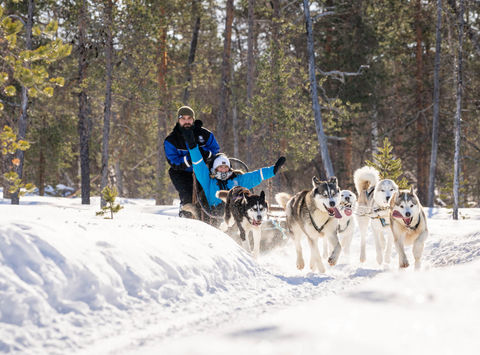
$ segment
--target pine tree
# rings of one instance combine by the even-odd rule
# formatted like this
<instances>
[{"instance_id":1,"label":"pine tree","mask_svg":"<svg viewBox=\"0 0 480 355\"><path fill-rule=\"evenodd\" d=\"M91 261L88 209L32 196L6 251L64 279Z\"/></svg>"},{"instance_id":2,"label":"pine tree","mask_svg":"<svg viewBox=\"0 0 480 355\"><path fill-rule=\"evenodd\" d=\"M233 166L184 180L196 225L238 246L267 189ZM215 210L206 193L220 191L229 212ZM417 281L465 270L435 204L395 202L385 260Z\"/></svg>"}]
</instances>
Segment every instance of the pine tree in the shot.
<instances>
[{"instance_id":1,"label":"pine tree","mask_svg":"<svg viewBox=\"0 0 480 355\"><path fill-rule=\"evenodd\" d=\"M102 190L102 196L106 203L106 205L102 207L102 211L97 212L96 215L100 215L102 216L109 212L110 212L110 219L113 219L113 214L118 212L124 207L119 204L115 204L115 200L118 195L118 191L115 187L111 187L107 186ZM108 217L104 217L107 218L108 220Z\"/></svg>"},{"instance_id":2,"label":"pine tree","mask_svg":"<svg viewBox=\"0 0 480 355\"><path fill-rule=\"evenodd\" d=\"M367 165L375 168L379 171L381 179L390 179L396 182L400 189L407 189L409 186L408 182L404 176L401 180L399 180L401 175L403 175L402 167L402 163L400 158L394 158L392 152L393 148L387 136L383 142L383 147L378 147L378 153L375 153L373 161L365 160Z\"/></svg>"},{"instance_id":3,"label":"pine tree","mask_svg":"<svg viewBox=\"0 0 480 355\"><path fill-rule=\"evenodd\" d=\"M17 150L26 151L30 146L29 142L25 141L26 140L17 139L17 135L13 132L12 128L8 126L4 126L4 128L0 132L0 155L13 155ZM27 183L29 184L22 183L22 181L19 177L17 173L12 168L19 165L19 158L12 158L11 161L11 170L3 174L3 178L9 183L9 187L8 192L13 193L20 192L19 195L23 195L28 192L32 192L35 187L33 184ZM22 188L24 191L19 192Z\"/></svg>"}]
</instances>

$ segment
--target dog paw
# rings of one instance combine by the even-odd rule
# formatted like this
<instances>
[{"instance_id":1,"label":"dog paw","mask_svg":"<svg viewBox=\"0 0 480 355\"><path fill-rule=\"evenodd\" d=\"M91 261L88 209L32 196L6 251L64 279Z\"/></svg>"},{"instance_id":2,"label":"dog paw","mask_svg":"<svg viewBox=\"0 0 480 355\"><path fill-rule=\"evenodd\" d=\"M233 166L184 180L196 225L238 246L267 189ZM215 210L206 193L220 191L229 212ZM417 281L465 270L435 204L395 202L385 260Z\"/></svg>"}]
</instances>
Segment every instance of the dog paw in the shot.
<instances>
[{"instance_id":1,"label":"dog paw","mask_svg":"<svg viewBox=\"0 0 480 355\"><path fill-rule=\"evenodd\" d=\"M297 263L296 264L298 269L301 270L303 269L305 265L304 264L304 260L302 259L297 259Z\"/></svg>"},{"instance_id":2,"label":"dog paw","mask_svg":"<svg viewBox=\"0 0 480 355\"><path fill-rule=\"evenodd\" d=\"M421 262L420 260L416 260L415 263L415 270L420 270L421 266Z\"/></svg>"},{"instance_id":3,"label":"dog paw","mask_svg":"<svg viewBox=\"0 0 480 355\"><path fill-rule=\"evenodd\" d=\"M378 255L376 259L378 264L381 265L382 265L383 261L383 257L380 255Z\"/></svg>"},{"instance_id":4,"label":"dog paw","mask_svg":"<svg viewBox=\"0 0 480 355\"><path fill-rule=\"evenodd\" d=\"M333 257L330 257L328 260L329 265L333 266L337 263L337 259Z\"/></svg>"},{"instance_id":5,"label":"dog paw","mask_svg":"<svg viewBox=\"0 0 480 355\"><path fill-rule=\"evenodd\" d=\"M219 227L220 230L224 232L227 232L228 230L228 225L224 222L222 222Z\"/></svg>"},{"instance_id":6,"label":"dog paw","mask_svg":"<svg viewBox=\"0 0 480 355\"><path fill-rule=\"evenodd\" d=\"M366 256L363 252L360 256L360 262L363 263L366 261Z\"/></svg>"},{"instance_id":7,"label":"dog paw","mask_svg":"<svg viewBox=\"0 0 480 355\"><path fill-rule=\"evenodd\" d=\"M409 263L406 259L405 261L401 262L403 261L400 261L399 266L401 268L407 268L409 265Z\"/></svg>"}]
</instances>

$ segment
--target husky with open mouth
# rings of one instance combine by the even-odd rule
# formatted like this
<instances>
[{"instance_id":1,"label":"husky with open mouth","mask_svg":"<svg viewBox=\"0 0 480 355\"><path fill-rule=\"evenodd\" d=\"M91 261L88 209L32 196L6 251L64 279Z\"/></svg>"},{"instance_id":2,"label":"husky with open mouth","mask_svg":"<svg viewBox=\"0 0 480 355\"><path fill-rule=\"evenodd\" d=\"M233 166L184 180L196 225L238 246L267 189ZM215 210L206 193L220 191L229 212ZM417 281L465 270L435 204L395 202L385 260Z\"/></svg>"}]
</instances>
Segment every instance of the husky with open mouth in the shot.
<instances>
[{"instance_id":1,"label":"husky with open mouth","mask_svg":"<svg viewBox=\"0 0 480 355\"><path fill-rule=\"evenodd\" d=\"M285 193L280 193L275 196L276 201L285 209L286 214L287 234L294 240L296 248L297 256L296 264L298 269L304 269L304 260L302 251L301 240L305 233L311 250L310 267L313 271L317 270L323 274L325 270L318 247L318 238L323 237L327 237L333 250L328 260L329 264L333 266L337 263L342 248L337 235L338 219L343 218L338 209L338 205L340 198L340 191L338 186L336 177L332 177L327 181L321 181L317 178L313 177L312 182L313 188L310 190L305 190L297 193L293 197Z\"/></svg>"},{"instance_id":2,"label":"husky with open mouth","mask_svg":"<svg viewBox=\"0 0 480 355\"><path fill-rule=\"evenodd\" d=\"M265 199L265 194L263 190L258 196L248 189L240 186L236 186L228 191L223 190L217 191L216 196L220 199L225 202L224 222L220 225L220 229L226 232L229 228L236 224L240 232L240 237L245 249L251 251L249 239L249 233L252 232L254 246L253 249L253 256L257 258L260 250L261 234L261 229L262 223L266 220L268 208L268 204Z\"/></svg>"},{"instance_id":3,"label":"husky with open mouth","mask_svg":"<svg viewBox=\"0 0 480 355\"><path fill-rule=\"evenodd\" d=\"M355 209L357 200L356 196L352 191L348 190L342 190L340 193L340 197L339 210L342 216L342 218L338 220L338 224L337 231L342 244L343 252L348 256L350 252L350 245L353 237L354 231L354 217L353 210Z\"/></svg>"},{"instance_id":4,"label":"husky with open mouth","mask_svg":"<svg viewBox=\"0 0 480 355\"><path fill-rule=\"evenodd\" d=\"M412 187L410 190L401 190L391 199L391 209L390 222L395 244L399 257L399 264L400 268L405 268L409 266L408 260L404 250L404 245L413 245L412 250L415 261L415 269L419 269L421 265L421 258L425 241L428 236L427 220L419 200Z\"/></svg>"}]
</instances>

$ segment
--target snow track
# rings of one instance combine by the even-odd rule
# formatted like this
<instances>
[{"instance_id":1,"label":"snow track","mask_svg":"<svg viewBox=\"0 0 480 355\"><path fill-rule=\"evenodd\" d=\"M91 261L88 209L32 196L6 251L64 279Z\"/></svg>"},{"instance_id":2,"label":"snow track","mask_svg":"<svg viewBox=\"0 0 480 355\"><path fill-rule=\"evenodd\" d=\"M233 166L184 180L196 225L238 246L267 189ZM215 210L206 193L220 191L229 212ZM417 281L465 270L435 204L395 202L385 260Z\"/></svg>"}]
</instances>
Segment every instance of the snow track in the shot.
<instances>
[{"instance_id":1,"label":"snow track","mask_svg":"<svg viewBox=\"0 0 480 355\"><path fill-rule=\"evenodd\" d=\"M423 271L415 273L412 268L399 273L395 254L390 265L376 266L372 238L367 239L367 263L359 264L359 237L355 234L350 256L342 255L336 267L328 267L326 275L295 270L295 249L291 242L265 253L256 261L223 233L200 222L176 218L176 209L171 206L154 206L151 200L122 200L125 207L113 221L95 217L96 201L90 206L79 205L79 200L29 197L23 206L0 205L0 352L65 354L69 353L102 354L137 353L220 354L228 348L230 353L245 353L248 346L253 346L259 353L272 354L310 353L314 351L328 351L344 333L351 337L353 331L343 329L350 320L342 308L358 315L354 318L360 334L377 323L351 305L358 302L375 312L388 312L420 302L429 303L430 297L441 299L436 288L425 290L426 285L443 285L436 279L455 274L451 270L462 267L462 277L474 278L480 266L480 210L462 210L462 214L470 218L462 221L450 221L446 210L436 210L429 221L430 235L425 246ZM361 339L360 349L378 349L374 340ZM320 331L330 336L321 343L317 339ZM324 328L336 318L338 328ZM302 348L297 342L311 341L311 346ZM306 264L310 250L305 246ZM343 348L352 350L353 343ZM458 282L452 275L451 284ZM406 252L411 261L411 249ZM467 287L473 281L466 278ZM472 298L480 295L470 292Z\"/></svg>"}]
</instances>

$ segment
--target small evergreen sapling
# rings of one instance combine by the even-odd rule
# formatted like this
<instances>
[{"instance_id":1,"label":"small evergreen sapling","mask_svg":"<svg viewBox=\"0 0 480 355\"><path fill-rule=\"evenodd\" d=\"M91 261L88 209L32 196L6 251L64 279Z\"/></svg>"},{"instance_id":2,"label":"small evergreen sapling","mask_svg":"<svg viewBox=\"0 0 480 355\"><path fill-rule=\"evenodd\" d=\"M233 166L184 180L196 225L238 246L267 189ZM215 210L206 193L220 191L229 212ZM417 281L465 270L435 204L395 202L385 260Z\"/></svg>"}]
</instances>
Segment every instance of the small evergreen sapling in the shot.
<instances>
[{"instance_id":1,"label":"small evergreen sapling","mask_svg":"<svg viewBox=\"0 0 480 355\"><path fill-rule=\"evenodd\" d=\"M115 200L118 195L118 191L115 187L111 187L107 186L102 190L102 196L105 201L106 201L106 206L102 207L102 211L97 212L96 215L101 215L101 216L105 215L109 210L111 218L109 219L113 219L113 214L118 212L118 211L124 207L119 204L115 204ZM104 217L108 219L109 217Z\"/></svg>"},{"instance_id":2,"label":"small evergreen sapling","mask_svg":"<svg viewBox=\"0 0 480 355\"><path fill-rule=\"evenodd\" d=\"M373 162L366 159L366 165L373 167L379 171L381 179L390 179L396 182L400 189L408 189L409 185L407 180L404 176L400 181L399 178L403 174L402 167L402 163L400 158L394 158L392 153L393 147L389 140L386 136L383 142L383 147L378 147L378 153L374 154Z\"/></svg>"}]
</instances>

